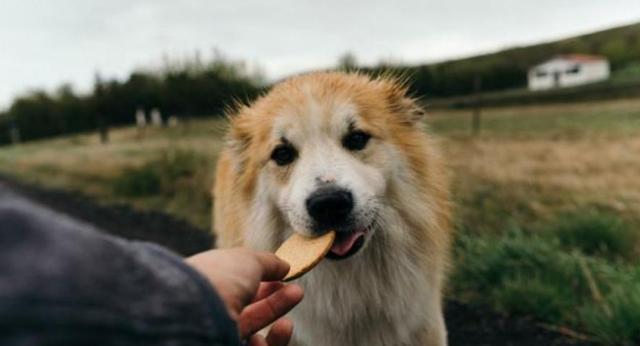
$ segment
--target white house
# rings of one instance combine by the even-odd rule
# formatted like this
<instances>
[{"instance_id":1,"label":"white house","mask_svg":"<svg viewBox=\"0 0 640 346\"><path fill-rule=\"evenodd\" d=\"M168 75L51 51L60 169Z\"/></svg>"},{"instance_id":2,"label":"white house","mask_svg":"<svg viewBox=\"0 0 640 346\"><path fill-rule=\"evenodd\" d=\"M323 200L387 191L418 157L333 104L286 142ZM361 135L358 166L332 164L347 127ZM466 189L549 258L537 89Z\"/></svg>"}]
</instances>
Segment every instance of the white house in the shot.
<instances>
[{"instance_id":1,"label":"white house","mask_svg":"<svg viewBox=\"0 0 640 346\"><path fill-rule=\"evenodd\" d=\"M562 87L567 87L590 83L602 80L606 80L610 74L610 66L608 61L605 57L592 55L571 54L557 56L543 63L530 68L528 72L528 86L530 90L541 90Z\"/></svg>"}]
</instances>

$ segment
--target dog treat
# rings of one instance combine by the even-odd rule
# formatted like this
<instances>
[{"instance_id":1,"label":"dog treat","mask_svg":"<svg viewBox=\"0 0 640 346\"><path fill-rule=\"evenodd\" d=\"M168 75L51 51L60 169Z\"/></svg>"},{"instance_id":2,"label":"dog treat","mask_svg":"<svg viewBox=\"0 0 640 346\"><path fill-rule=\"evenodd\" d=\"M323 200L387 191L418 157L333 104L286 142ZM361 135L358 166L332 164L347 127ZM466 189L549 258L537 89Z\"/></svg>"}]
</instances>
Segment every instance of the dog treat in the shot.
<instances>
[{"instance_id":1,"label":"dog treat","mask_svg":"<svg viewBox=\"0 0 640 346\"><path fill-rule=\"evenodd\" d=\"M330 249L335 239L336 235L335 231L329 231L323 235L315 238L304 237L296 232L284 242L275 252L276 256L290 264L290 269L288 273L282 281L289 281L298 278L310 270L318 264Z\"/></svg>"}]
</instances>

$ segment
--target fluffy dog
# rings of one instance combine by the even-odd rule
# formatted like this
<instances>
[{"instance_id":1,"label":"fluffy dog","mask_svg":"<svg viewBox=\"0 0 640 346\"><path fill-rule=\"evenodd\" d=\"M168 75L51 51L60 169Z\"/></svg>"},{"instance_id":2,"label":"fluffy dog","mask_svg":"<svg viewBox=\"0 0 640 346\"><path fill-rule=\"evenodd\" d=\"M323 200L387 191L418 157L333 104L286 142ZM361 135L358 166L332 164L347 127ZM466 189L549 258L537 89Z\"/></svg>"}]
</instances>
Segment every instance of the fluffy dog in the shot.
<instances>
[{"instance_id":1,"label":"fluffy dog","mask_svg":"<svg viewBox=\"0 0 640 346\"><path fill-rule=\"evenodd\" d=\"M279 84L251 105L242 106L230 118L231 124L228 141L218 161L215 188L214 227L219 246L226 247L242 245L261 250L273 251L295 231L310 237L334 228L338 235L326 259L297 282L306 290L304 301L289 314L295 325L293 345L446 345L446 331L442 311L442 288L448 262L451 233L448 183L444 166L433 139L424 131L422 120L424 112L414 99L407 96L407 86L397 79L389 77L372 78L361 74L329 73L313 73L292 78Z\"/></svg>"}]
</instances>

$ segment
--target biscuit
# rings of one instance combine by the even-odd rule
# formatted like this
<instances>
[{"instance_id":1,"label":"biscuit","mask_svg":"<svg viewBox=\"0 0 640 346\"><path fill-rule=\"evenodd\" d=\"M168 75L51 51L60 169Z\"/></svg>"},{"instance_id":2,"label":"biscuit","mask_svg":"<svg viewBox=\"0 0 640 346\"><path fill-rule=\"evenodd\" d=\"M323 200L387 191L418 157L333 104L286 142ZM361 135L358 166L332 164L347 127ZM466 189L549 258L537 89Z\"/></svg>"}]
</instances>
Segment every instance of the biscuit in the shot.
<instances>
[{"instance_id":1,"label":"biscuit","mask_svg":"<svg viewBox=\"0 0 640 346\"><path fill-rule=\"evenodd\" d=\"M275 252L276 256L290 264L290 269L288 273L281 281L290 281L303 275L317 265L327 253L330 249L335 239L336 235L335 231L329 231L323 235L315 238L306 237L299 234L295 233L284 242Z\"/></svg>"}]
</instances>

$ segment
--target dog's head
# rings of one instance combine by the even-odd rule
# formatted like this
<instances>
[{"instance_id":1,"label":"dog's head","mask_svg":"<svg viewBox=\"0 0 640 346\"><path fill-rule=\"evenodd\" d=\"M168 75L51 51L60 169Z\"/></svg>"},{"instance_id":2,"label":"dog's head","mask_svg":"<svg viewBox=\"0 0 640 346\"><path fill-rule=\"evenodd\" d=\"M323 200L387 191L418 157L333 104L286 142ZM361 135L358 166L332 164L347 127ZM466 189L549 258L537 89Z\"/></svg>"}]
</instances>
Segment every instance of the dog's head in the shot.
<instances>
[{"instance_id":1,"label":"dog's head","mask_svg":"<svg viewBox=\"0 0 640 346\"><path fill-rule=\"evenodd\" d=\"M263 238L285 238L288 232L297 232L310 236L321 234L332 229L337 231L337 239L327 257L336 259L347 258L362 249L375 232L379 231L381 213L387 206L387 196L393 185L403 180L405 184L412 184L408 168L414 160L424 160L411 154L420 143L422 110L406 93L406 86L391 78L374 79L360 74L316 73L297 77L279 84L253 104L239 109L238 115L231 118L231 148L240 190L253 209L251 227L266 227L275 225L285 233L278 235L262 235Z\"/></svg>"}]
</instances>

